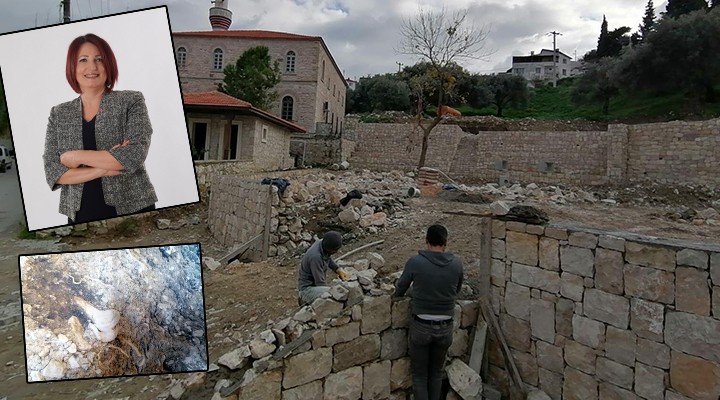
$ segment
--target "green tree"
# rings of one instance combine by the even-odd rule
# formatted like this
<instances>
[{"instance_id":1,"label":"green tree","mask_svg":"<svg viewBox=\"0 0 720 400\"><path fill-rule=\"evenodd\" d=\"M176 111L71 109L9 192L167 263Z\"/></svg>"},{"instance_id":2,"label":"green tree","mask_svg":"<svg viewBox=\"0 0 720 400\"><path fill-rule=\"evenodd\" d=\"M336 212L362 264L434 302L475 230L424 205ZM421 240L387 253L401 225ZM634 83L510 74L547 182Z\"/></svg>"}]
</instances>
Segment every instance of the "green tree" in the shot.
<instances>
[{"instance_id":1,"label":"green tree","mask_svg":"<svg viewBox=\"0 0 720 400\"><path fill-rule=\"evenodd\" d=\"M718 5L720 5L720 0L711 0L710 9L712 9L716 7Z\"/></svg>"},{"instance_id":2,"label":"green tree","mask_svg":"<svg viewBox=\"0 0 720 400\"><path fill-rule=\"evenodd\" d=\"M596 49L592 50L585 54L584 60L588 61L592 61L606 57L617 57L625 45L629 43L633 39L627 34L632 30L628 27L621 27L612 31L608 31L608 24L604 15L601 27L601 31L598 40L598 44Z\"/></svg>"},{"instance_id":3,"label":"green tree","mask_svg":"<svg viewBox=\"0 0 720 400\"><path fill-rule=\"evenodd\" d=\"M444 97L444 102L448 105L461 105L464 101L464 93L458 90L457 84L467 79L470 75L461 65L452 62L447 65L446 71L447 77L445 90L442 93ZM422 77L434 76L435 73L431 64L426 61L421 61L413 65L404 67L400 75L403 80L410 86L417 85L419 81L423 81ZM424 107L437 104L439 100L440 91L433 90L431 83L429 90L425 90L422 99L417 98L413 93L413 99L416 103L420 100Z\"/></svg>"},{"instance_id":4,"label":"green tree","mask_svg":"<svg viewBox=\"0 0 720 400\"><path fill-rule=\"evenodd\" d=\"M601 103L603 115L608 115L610 102L611 98L619 94L619 89L614 76L614 69L617 62L611 58L603 58L589 64L583 74L576 79L570 92L571 100L575 105L586 104Z\"/></svg>"},{"instance_id":5,"label":"green tree","mask_svg":"<svg viewBox=\"0 0 720 400\"><path fill-rule=\"evenodd\" d=\"M410 90L406 82L397 76L398 74L389 73L360 78L355 90L348 91L348 96L347 109L349 113L358 113L378 111L410 111Z\"/></svg>"},{"instance_id":6,"label":"green tree","mask_svg":"<svg viewBox=\"0 0 720 400\"><path fill-rule=\"evenodd\" d=\"M417 127L422 130L422 145L418 168L425 165L428 146L428 138L432 131L444 118L440 112L429 122L422 120L424 105L422 101L425 95L435 94L437 98L436 108L440 109L446 102L446 94L451 92L456 80L450 72L452 66L464 59L483 59L491 53L483 50L489 32L483 28L478 29L467 20L468 10L460 10L449 16L444 9L438 12L422 10L416 16L402 21L400 30L402 38L398 51L399 53L417 57L430 64L430 70L422 77L412 79L409 86L419 100L416 109Z\"/></svg>"},{"instance_id":7,"label":"green tree","mask_svg":"<svg viewBox=\"0 0 720 400\"><path fill-rule=\"evenodd\" d=\"M596 51L596 58L600 58L608 56L610 51L610 46L611 46L608 29L608 23L606 19L605 15L603 15L603 20L601 26L601 31L598 39L598 43Z\"/></svg>"},{"instance_id":8,"label":"green tree","mask_svg":"<svg viewBox=\"0 0 720 400\"><path fill-rule=\"evenodd\" d=\"M655 16L653 0L649 0L646 6L645 13L643 18L642 23L639 27L640 35L641 38L645 38L652 30L655 23Z\"/></svg>"},{"instance_id":9,"label":"green tree","mask_svg":"<svg viewBox=\"0 0 720 400\"><path fill-rule=\"evenodd\" d=\"M231 64L225 67L223 80L218 86L218 90L222 92L251 103L255 107L265 110L271 109L278 96L277 92L273 88L280 82L281 74L278 60L272 61L267 46L256 46L248 49L239 57L235 64Z\"/></svg>"},{"instance_id":10,"label":"green tree","mask_svg":"<svg viewBox=\"0 0 720 400\"><path fill-rule=\"evenodd\" d=\"M701 10L708 10L708 5L706 0L668 0L668 3L666 7L666 11L664 15L671 18L676 18L694 11Z\"/></svg>"},{"instance_id":11,"label":"green tree","mask_svg":"<svg viewBox=\"0 0 720 400\"><path fill-rule=\"evenodd\" d=\"M487 75L480 77L478 82L481 89L479 102L483 105L491 105L496 107L496 117L502 117L504 110L510 107L521 108L526 106L529 99L530 93L528 89L528 82L524 77L515 75Z\"/></svg>"},{"instance_id":12,"label":"green tree","mask_svg":"<svg viewBox=\"0 0 720 400\"><path fill-rule=\"evenodd\" d=\"M716 101L715 87L720 83L720 40L720 9L716 8L706 12L702 10L689 13L677 19L667 18L657 23L654 29L642 43L624 54L619 63L617 76L621 81L621 85L631 90L642 90L654 93L664 93L683 92L689 101L690 107L701 106L706 102Z\"/></svg>"}]
</instances>

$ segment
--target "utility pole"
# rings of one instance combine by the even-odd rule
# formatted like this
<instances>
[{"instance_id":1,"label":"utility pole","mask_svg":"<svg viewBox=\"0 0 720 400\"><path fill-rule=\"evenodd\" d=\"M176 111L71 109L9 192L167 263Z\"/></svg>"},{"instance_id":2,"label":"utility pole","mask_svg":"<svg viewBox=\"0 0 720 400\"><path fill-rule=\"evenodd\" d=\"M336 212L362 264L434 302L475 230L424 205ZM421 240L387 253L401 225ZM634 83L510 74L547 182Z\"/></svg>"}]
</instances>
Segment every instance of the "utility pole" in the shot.
<instances>
[{"instance_id":1,"label":"utility pole","mask_svg":"<svg viewBox=\"0 0 720 400\"><path fill-rule=\"evenodd\" d=\"M404 64L403 64L400 62L396 62L396 63L398 66L398 73L402 72L401 71L401 69Z\"/></svg>"},{"instance_id":2,"label":"utility pole","mask_svg":"<svg viewBox=\"0 0 720 400\"><path fill-rule=\"evenodd\" d=\"M70 10L70 0L62 0L63 16L63 23L67 23L71 21Z\"/></svg>"},{"instance_id":3,"label":"utility pole","mask_svg":"<svg viewBox=\"0 0 720 400\"><path fill-rule=\"evenodd\" d=\"M546 35L553 35L553 87L557 87L557 80L558 76L556 62L557 58L556 41L556 36L560 35L561 36L563 35L562 34L558 32L554 31L551 32Z\"/></svg>"}]
</instances>

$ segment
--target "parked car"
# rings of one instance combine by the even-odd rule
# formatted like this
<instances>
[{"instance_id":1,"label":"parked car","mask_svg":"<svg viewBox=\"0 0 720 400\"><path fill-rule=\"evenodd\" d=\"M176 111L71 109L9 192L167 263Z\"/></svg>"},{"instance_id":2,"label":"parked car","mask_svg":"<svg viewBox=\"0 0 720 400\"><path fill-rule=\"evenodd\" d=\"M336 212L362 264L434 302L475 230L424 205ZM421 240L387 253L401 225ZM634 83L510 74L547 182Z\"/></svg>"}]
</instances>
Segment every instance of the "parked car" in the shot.
<instances>
[{"instance_id":1,"label":"parked car","mask_svg":"<svg viewBox=\"0 0 720 400\"><path fill-rule=\"evenodd\" d=\"M0 146L0 172L5 172L6 169L10 169L13 165L13 161L12 152L4 146Z\"/></svg>"}]
</instances>

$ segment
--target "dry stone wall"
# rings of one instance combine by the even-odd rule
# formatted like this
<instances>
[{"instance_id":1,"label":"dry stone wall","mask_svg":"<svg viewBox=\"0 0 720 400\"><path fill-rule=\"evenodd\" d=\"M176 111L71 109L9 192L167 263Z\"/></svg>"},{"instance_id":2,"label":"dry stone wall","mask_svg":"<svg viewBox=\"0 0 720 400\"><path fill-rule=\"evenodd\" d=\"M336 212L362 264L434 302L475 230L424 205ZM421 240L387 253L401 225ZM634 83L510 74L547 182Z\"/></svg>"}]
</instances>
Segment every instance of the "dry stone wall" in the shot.
<instances>
[{"instance_id":1,"label":"dry stone wall","mask_svg":"<svg viewBox=\"0 0 720 400\"><path fill-rule=\"evenodd\" d=\"M720 186L720 156L720 118L706 121L687 122L679 121L664 123L634 125L610 124L607 131L537 132L533 131L483 131L474 135L463 132L457 125L438 125L430 136L426 166L438 168L455 177L474 180L548 183L599 184L649 180L672 184L700 184L712 186ZM381 170L407 170L415 167L420 156L422 132L413 124L359 123L349 120L345 134L355 137L356 146L349 160L353 166Z\"/></svg>"},{"instance_id":2,"label":"dry stone wall","mask_svg":"<svg viewBox=\"0 0 720 400\"><path fill-rule=\"evenodd\" d=\"M541 388L553 399L689 399L716 400L720 394L720 245L664 239L575 227L550 226L546 227L494 220L492 227L491 302L525 384ZM490 342L490 378L507 387L507 374L496 342Z\"/></svg>"}]
</instances>

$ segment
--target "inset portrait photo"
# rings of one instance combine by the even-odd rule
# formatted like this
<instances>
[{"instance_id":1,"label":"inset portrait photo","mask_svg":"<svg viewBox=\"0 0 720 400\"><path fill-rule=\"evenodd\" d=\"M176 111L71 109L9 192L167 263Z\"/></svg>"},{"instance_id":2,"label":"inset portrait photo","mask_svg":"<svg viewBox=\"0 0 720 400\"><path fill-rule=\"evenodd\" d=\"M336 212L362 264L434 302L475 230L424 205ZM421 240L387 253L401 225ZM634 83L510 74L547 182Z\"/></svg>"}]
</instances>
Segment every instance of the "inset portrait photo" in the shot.
<instances>
[{"instance_id":1,"label":"inset portrait photo","mask_svg":"<svg viewBox=\"0 0 720 400\"><path fill-rule=\"evenodd\" d=\"M200 248L199 243L165 246L19 256L22 306L27 378L27 382L205 371L209 369Z\"/></svg>"},{"instance_id":2,"label":"inset portrait photo","mask_svg":"<svg viewBox=\"0 0 720 400\"><path fill-rule=\"evenodd\" d=\"M51 227L95 221L200 201L199 197L170 32L167 6L0 35L0 70L4 87L28 230L32 231Z\"/></svg>"}]
</instances>

